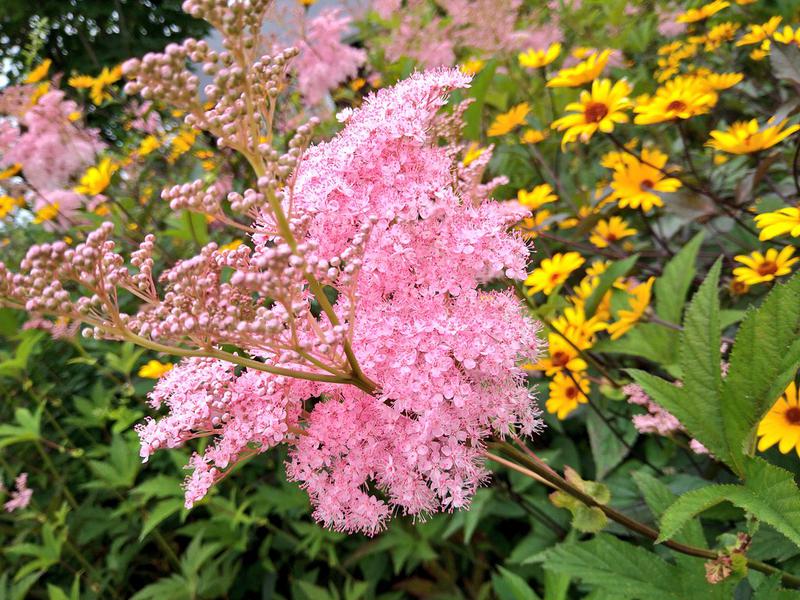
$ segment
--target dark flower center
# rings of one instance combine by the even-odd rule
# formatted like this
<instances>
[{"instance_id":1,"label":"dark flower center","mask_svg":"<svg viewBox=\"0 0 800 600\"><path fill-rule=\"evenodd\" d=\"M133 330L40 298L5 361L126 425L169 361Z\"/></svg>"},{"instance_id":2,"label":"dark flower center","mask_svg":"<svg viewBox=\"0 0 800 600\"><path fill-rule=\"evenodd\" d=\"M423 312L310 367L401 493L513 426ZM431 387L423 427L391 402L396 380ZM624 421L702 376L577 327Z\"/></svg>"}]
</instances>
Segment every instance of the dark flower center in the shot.
<instances>
[{"instance_id":1,"label":"dark flower center","mask_svg":"<svg viewBox=\"0 0 800 600\"><path fill-rule=\"evenodd\" d=\"M686 103L680 100L674 100L667 106L667 110L670 111L680 112L685 111L687 107Z\"/></svg>"},{"instance_id":2,"label":"dark flower center","mask_svg":"<svg viewBox=\"0 0 800 600\"><path fill-rule=\"evenodd\" d=\"M556 351L558 352L553 353L552 358L553 365L556 366L562 367L567 365L569 361L569 356L566 352L560 351Z\"/></svg>"},{"instance_id":3,"label":"dark flower center","mask_svg":"<svg viewBox=\"0 0 800 600\"><path fill-rule=\"evenodd\" d=\"M586 123L595 123L599 122L608 115L608 108L604 103L596 102L591 102L586 105L584 112Z\"/></svg>"},{"instance_id":4,"label":"dark flower center","mask_svg":"<svg viewBox=\"0 0 800 600\"><path fill-rule=\"evenodd\" d=\"M795 406L789 408L785 413L785 417L788 423L792 425L800 425L800 407Z\"/></svg>"},{"instance_id":5,"label":"dark flower center","mask_svg":"<svg viewBox=\"0 0 800 600\"><path fill-rule=\"evenodd\" d=\"M579 392L577 388L573 386L570 386L566 391L566 396L571 400L575 399L578 395Z\"/></svg>"},{"instance_id":6,"label":"dark flower center","mask_svg":"<svg viewBox=\"0 0 800 600\"><path fill-rule=\"evenodd\" d=\"M640 184L640 189L644 190L648 190L653 188L655 184L652 180L648 179L644 179Z\"/></svg>"},{"instance_id":7,"label":"dark flower center","mask_svg":"<svg viewBox=\"0 0 800 600\"><path fill-rule=\"evenodd\" d=\"M758 266L757 269L758 274L762 276L767 275L771 275L777 272L777 263L770 261L766 261Z\"/></svg>"}]
</instances>

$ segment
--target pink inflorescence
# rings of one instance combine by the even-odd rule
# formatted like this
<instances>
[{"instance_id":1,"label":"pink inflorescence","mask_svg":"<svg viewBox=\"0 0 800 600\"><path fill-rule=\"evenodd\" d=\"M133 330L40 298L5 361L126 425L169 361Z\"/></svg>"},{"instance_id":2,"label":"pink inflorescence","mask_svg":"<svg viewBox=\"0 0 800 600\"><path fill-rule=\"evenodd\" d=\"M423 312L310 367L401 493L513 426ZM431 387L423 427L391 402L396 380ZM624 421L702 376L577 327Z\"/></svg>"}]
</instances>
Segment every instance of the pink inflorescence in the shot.
<instances>
[{"instance_id":1,"label":"pink inflorescence","mask_svg":"<svg viewBox=\"0 0 800 600\"><path fill-rule=\"evenodd\" d=\"M214 243L157 276L153 272L155 238L148 234L127 265L110 238L114 226L108 222L72 249L62 242L31 247L17 274L0 265L0 296L37 315L61 315L90 324L84 335L133 341L146 346L191 355L162 377L149 397L154 408L166 407L167 415L138 425L143 458L200 437L212 437L203 454L193 454L186 484L186 506L194 505L239 462L285 441L290 447L287 474L309 492L316 519L335 530L374 533L396 512L418 516L467 506L478 485L487 478L482 452L486 438L514 432L530 436L540 425L539 413L518 364L537 360L539 325L527 316L512 293L483 285L496 279L523 279L529 250L512 225L527 213L517 203L497 203L487 197L494 182L482 185L478 171L459 169L456 158L463 148L451 134L465 103L443 118L440 113L451 90L469 86L469 77L454 69L423 72L368 97L360 107L340 114L345 129L330 142L309 146L311 126L299 127L283 155L261 140L270 124L264 111L249 112L254 94L274 102L297 50L288 50L243 66L232 52L215 54L202 43L190 40L126 65L128 90L190 108L192 124L217 135L220 145L242 152L258 172L254 188L227 193L228 207L252 219L251 244L221 251ZM220 0L187 0L188 11L222 27L226 48L247 31L249 49L258 47L259 26L249 3ZM171 187L163 195L176 207L213 212L223 219L222 192L198 182ZM185 61L198 60L214 80L206 89L208 106L200 107ZM143 301L137 313L122 312L116 298L128 292ZM247 355L225 354L223 345L237 346ZM75 285L90 291L75 299Z\"/></svg>"},{"instance_id":2,"label":"pink inflorescence","mask_svg":"<svg viewBox=\"0 0 800 600\"><path fill-rule=\"evenodd\" d=\"M27 485L28 473L20 473L15 480L15 489L10 492L10 499L4 503L4 510L9 513L27 508L31 501L33 492ZM1 482L0 487L2 487Z\"/></svg>"}]
</instances>

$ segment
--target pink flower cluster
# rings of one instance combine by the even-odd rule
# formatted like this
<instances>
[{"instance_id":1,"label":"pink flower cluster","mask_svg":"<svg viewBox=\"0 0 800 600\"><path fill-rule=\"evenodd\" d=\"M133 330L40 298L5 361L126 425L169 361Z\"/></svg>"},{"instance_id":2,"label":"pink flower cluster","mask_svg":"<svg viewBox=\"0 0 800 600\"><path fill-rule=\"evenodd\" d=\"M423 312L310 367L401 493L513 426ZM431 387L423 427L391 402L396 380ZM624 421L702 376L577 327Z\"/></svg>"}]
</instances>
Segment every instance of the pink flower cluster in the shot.
<instances>
[{"instance_id":1,"label":"pink flower cluster","mask_svg":"<svg viewBox=\"0 0 800 600\"><path fill-rule=\"evenodd\" d=\"M10 492L10 499L4 503L4 510L9 513L27 508L31 501L33 492L27 485L28 473L20 473L15 480L15 489ZM4 492L5 489L0 481L0 492Z\"/></svg>"},{"instance_id":2,"label":"pink flower cluster","mask_svg":"<svg viewBox=\"0 0 800 600\"><path fill-rule=\"evenodd\" d=\"M297 74L297 83L305 102L310 105L318 104L328 92L349 78L355 77L360 66L365 63L367 56L365 51L342 43L341 38L347 31L352 20L338 9L327 9L308 22L304 36L294 44L301 51L293 64Z\"/></svg>"}]
</instances>

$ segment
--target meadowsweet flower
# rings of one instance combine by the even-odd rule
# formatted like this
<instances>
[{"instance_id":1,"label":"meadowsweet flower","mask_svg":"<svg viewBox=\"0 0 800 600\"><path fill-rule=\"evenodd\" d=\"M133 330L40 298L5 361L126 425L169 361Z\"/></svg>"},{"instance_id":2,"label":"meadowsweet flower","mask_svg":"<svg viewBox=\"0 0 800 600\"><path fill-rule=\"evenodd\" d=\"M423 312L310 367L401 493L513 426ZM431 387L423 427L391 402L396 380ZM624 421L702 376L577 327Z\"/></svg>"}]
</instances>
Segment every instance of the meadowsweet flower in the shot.
<instances>
[{"instance_id":1,"label":"meadowsweet flower","mask_svg":"<svg viewBox=\"0 0 800 600\"><path fill-rule=\"evenodd\" d=\"M636 429L641 433L656 434L667 437L684 430L679 420L652 400L638 384L628 384L621 389L626 396L628 403L646 408L647 413L632 416L632 421Z\"/></svg>"},{"instance_id":2,"label":"meadowsweet flower","mask_svg":"<svg viewBox=\"0 0 800 600\"><path fill-rule=\"evenodd\" d=\"M706 84L697 78L688 76L679 76L667 82L659 88L653 96L645 96L638 99L634 109L636 113L635 124L651 124L678 119L687 119L698 115L707 113L716 105L718 98L717 94Z\"/></svg>"},{"instance_id":3,"label":"meadowsweet flower","mask_svg":"<svg viewBox=\"0 0 800 600\"><path fill-rule=\"evenodd\" d=\"M34 222L42 224L43 228L48 231L63 231L77 224L76 215L79 208L84 204L85 198L71 190L59 189L50 191L43 191L34 198L33 209L35 216Z\"/></svg>"},{"instance_id":4,"label":"meadowsweet flower","mask_svg":"<svg viewBox=\"0 0 800 600\"><path fill-rule=\"evenodd\" d=\"M545 183L534 187L531 191L519 190L517 194L517 199L520 204L533 212L545 204L554 202L558 200L558 196L554 194L551 186Z\"/></svg>"},{"instance_id":5,"label":"meadowsweet flower","mask_svg":"<svg viewBox=\"0 0 800 600\"><path fill-rule=\"evenodd\" d=\"M739 39L736 43L736 47L759 44L770 39L776 31L782 20L782 16L774 16L768 21L762 24L752 24L748 26L748 32Z\"/></svg>"},{"instance_id":6,"label":"meadowsweet flower","mask_svg":"<svg viewBox=\"0 0 800 600\"><path fill-rule=\"evenodd\" d=\"M38 83L46 77L52 64L52 60L48 58L44 60L25 77L24 83L29 84Z\"/></svg>"},{"instance_id":7,"label":"meadowsweet flower","mask_svg":"<svg viewBox=\"0 0 800 600\"><path fill-rule=\"evenodd\" d=\"M626 237L637 234L636 229L631 228L628 222L618 216L614 216L607 220L600 220L592 230L589 241L599 248L604 248Z\"/></svg>"},{"instance_id":8,"label":"meadowsweet flower","mask_svg":"<svg viewBox=\"0 0 800 600\"><path fill-rule=\"evenodd\" d=\"M526 122L526 117L530 110L529 104L525 102L517 105L512 108L507 112L498 115L488 129L487 135L491 137L504 135L510 132Z\"/></svg>"},{"instance_id":9,"label":"meadowsweet flower","mask_svg":"<svg viewBox=\"0 0 800 600\"><path fill-rule=\"evenodd\" d=\"M656 278L650 277L647 282L639 284L629 290L629 309L620 310L617 314L617 320L609 325L607 330L613 340L621 337L631 329L642 317L650 304L652 287Z\"/></svg>"},{"instance_id":10,"label":"meadowsweet flower","mask_svg":"<svg viewBox=\"0 0 800 600\"><path fill-rule=\"evenodd\" d=\"M119 165L115 163L109 158L105 158L96 166L90 167L80 180L79 185L73 189L77 193L92 196L99 195L107 188L111 181L113 174L119 169Z\"/></svg>"},{"instance_id":11,"label":"meadowsweet flower","mask_svg":"<svg viewBox=\"0 0 800 600\"><path fill-rule=\"evenodd\" d=\"M27 485L28 473L20 473L15 480L15 489L11 492L9 500L4 503L4 510L9 513L27 508L31 501L33 492Z\"/></svg>"},{"instance_id":12,"label":"meadowsweet flower","mask_svg":"<svg viewBox=\"0 0 800 600\"><path fill-rule=\"evenodd\" d=\"M295 43L300 52L293 65L297 73L297 83L304 100L309 105L317 105L329 91L348 79L356 76L360 66L366 62L367 55L364 50L342 43L341 39L350 27L351 18L337 8L325 10L308 22L304 37Z\"/></svg>"},{"instance_id":13,"label":"meadowsweet flower","mask_svg":"<svg viewBox=\"0 0 800 600\"><path fill-rule=\"evenodd\" d=\"M777 443L781 454L788 454L793 448L800 455L800 396L797 386L793 380L787 387L783 394L775 403L759 424L757 429L758 445L758 451L764 452Z\"/></svg>"},{"instance_id":14,"label":"meadowsweet flower","mask_svg":"<svg viewBox=\"0 0 800 600\"><path fill-rule=\"evenodd\" d=\"M578 252L568 252L566 253L556 253L551 257L543 259L538 267L531 272L525 280L525 285L529 287L527 292L530 296L540 291L549 296L554 289L564 283L574 271L578 269L586 261Z\"/></svg>"},{"instance_id":15,"label":"meadowsweet flower","mask_svg":"<svg viewBox=\"0 0 800 600\"><path fill-rule=\"evenodd\" d=\"M800 207L786 207L772 212L764 213L755 216L755 221L756 225L760 231L759 240L764 241L788 234L794 237L800 237Z\"/></svg>"},{"instance_id":16,"label":"meadowsweet flower","mask_svg":"<svg viewBox=\"0 0 800 600\"><path fill-rule=\"evenodd\" d=\"M663 206L663 201L660 194L674 192L682 186L680 181L665 174L665 167L669 156L654 148L644 148L641 153L641 159L627 153L618 153L617 160L613 165L613 175L609 200L616 200L620 208L640 209L646 213L653 208Z\"/></svg>"},{"instance_id":17,"label":"meadowsweet flower","mask_svg":"<svg viewBox=\"0 0 800 600\"><path fill-rule=\"evenodd\" d=\"M578 408L580 404L588 403L588 394L590 390L590 381L580 374L557 372L549 385L549 396L546 402L546 411L556 415L559 420L563 420Z\"/></svg>"},{"instance_id":18,"label":"meadowsweet flower","mask_svg":"<svg viewBox=\"0 0 800 600\"><path fill-rule=\"evenodd\" d=\"M624 112L633 106L628 96L632 88L624 79L612 84L611 80L605 79L593 82L591 92L584 89L581 93L579 102L569 103L565 109L574 113L561 118L552 123L552 128L565 132L562 141L562 149L566 144L579 140L585 144L598 130L607 134L613 131L616 123L627 123L630 117Z\"/></svg>"},{"instance_id":19,"label":"meadowsweet flower","mask_svg":"<svg viewBox=\"0 0 800 600\"><path fill-rule=\"evenodd\" d=\"M525 130L520 138L520 142L523 144L536 144L542 141L547 138L549 132L546 130L538 130L530 128Z\"/></svg>"},{"instance_id":20,"label":"meadowsweet flower","mask_svg":"<svg viewBox=\"0 0 800 600\"><path fill-rule=\"evenodd\" d=\"M722 10L730 6L730 2L723 0L715 0L695 9L690 9L679 15L675 20L679 23L695 23L707 19Z\"/></svg>"},{"instance_id":21,"label":"meadowsweet flower","mask_svg":"<svg viewBox=\"0 0 800 600\"><path fill-rule=\"evenodd\" d=\"M518 60L520 65L527 68L541 68L547 66L557 59L561 52L562 45L558 42L555 42L543 50L538 50L531 48L523 52L518 54Z\"/></svg>"},{"instance_id":22,"label":"meadowsweet flower","mask_svg":"<svg viewBox=\"0 0 800 600\"><path fill-rule=\"evenodd\" d=\"M526 367L527 369L544 371L547 376L551 376L563 370L567 370L573 372L585 371L588 367L587 363L581 358L578 350L563 336L557 333L550 333L548 336L548 355L540 359L538 362Z\"/></svg>"},{"instance_id":23,"label":"meadowsweet flower","mask_svg":"<svg viewBox=\"0 0 800 600\"><path fill-rule=\"evenodd\" d=\"M747 154L771 148L799 130L800 126L796 124L786 127L787 121L782 121L778 124L761 127L756 119L735 122L726 131L715 130L710 133L712 139L707 142L708 146L721 151L733 154Z\"/></svg>"},{"instance_id":24,"label":"meadowsweet flower","mask_svg":"<svg viewBox=\"0 0 800 600\"><path fill-rule=\"evenodd\" d=\"M792 256L795 250L794 246L786 246L779 251L771 247L763 254L759 251L755 251L747 255L735 255L735 260L745 266L733 269L734 279L750 285L768 282L780 277L791 273L791 268L800 258Z\"/></svg>"},{"instance_id":25,"label":"meadowsweet flower","mask_svg":"<svg viewBox=\"0 0 800 600\"><path fill-rule=\"evenodd\" d=\"M95 105L100 105L105 101L113 98L107 88L120 80L122 76L122 66L117 66L111 69L104 67L98 76L94 77L87 75L80 75L72 77L68 80L70 86L77 89L88 89L90 98Z\"/></svg>"},{"instance_id":26,"label":"meadowsweet flower","mask_svg":"<svg viewBox=\"0 0 800 600\"><path fill-rule=\"evenodd\" d=\"M159 379L173 368L173 363L162 363L154 359L151 359L139 369L138 374L139 377L153 379Z\"/></svg>"},{"instance_id":27,"label":"meadowsweet flower","mask_svg":"<svg viewBox=\"0 0 800 600\"><path fill-rule=\"evenodd\" d=\"M601 52L596 52L591 55L585 60L571 67L562 69L552 78L547 83L547 87L576 87L593 81L599 77L607 65L611 55L611 50L605 50Z\"/></svg>"}]
</instances>

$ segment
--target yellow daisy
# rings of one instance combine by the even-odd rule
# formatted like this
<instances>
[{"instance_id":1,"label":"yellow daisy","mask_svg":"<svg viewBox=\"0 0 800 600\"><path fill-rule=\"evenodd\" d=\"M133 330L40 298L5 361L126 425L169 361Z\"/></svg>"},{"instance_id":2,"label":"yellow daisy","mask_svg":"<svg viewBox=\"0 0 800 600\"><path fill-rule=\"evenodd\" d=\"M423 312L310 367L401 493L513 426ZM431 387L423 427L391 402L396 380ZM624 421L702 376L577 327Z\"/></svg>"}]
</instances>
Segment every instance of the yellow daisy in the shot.
<instances>
[{"instance_id":1,"label":"yellow daisy","mask_svg":"<svg viewBox=\"0 0 800 600\"><path fill-rule=\"evenodd\" d=\"M584 89L581 93L579 102L574 102L567 105L565 110L574 112L553 122L551 127L559 131L565 131L562 141L562 147L578 139L585 144L598 130L607 134L613 131L616 123L625 123L629 121L629 116L624 112L633 106L628 96L633 88L623 79L613 84L609 78L593 82L591 92Z\"/></svg>"},{"instance_id":2,"label":"yellow daisy","mask_svg":"<svg viewBox=\"0 0 800 600\"><path fill-rule=\"evenodd\" d=\"M78 89L89 89L89 94L92 101L95 105L100 105L105 100L113 98L106 88L120 80L122 76L122 65L110 69L105 66L97 77L93 77L88 75L81 75L70 78L68 82L71 87Z\"/></svg>"},{"instance_id":3,"label":"yellow daisy","mask_svg":"<svg viewBox=\"0 0 800 600\"><path fill-rule=\"evenodd\" d=\"M784 44L794 44L800 46L800 26L795 30L790 26L786 25L782 31L776 31L774 34L773 39L778 42Z\"/></svg>"},{"instance_id":4,"label":"yellow daisy","mask_svg":"<svg viewBox=\"0 0 800 600\"><path fill-rule=\"evenodd\" d=\"M173 368L173 363L162 363L156 360L151 360L140 368L138 372L139 377L154 379L158 379Z\"/></svg>"},{"instance_id":5,"label":"yellow daisy","mask_svg":"<svg viewBox=\"0 0 800 600\"><path fill-rule=\"evenodd\" d=\"M734 154L747 154L767 149L777 144L800 129L800 125L792 125L785 128L787 121L783 121L776 125L760 128L757 119L748 122L744 121L734 123L725 131L714 130L710 134L713 139L707 142L708 146L718 150Z\"/></svg>"},{"instance_id":6,"label":"yellow daisy","mask_svg":"<svg viewBox=\"0 0 800 600\"><path fill-rule=\"evenodd\" d=\"M548 356L539 360L536 364L524 366L528 370L533 370L544 371L547 376L551 376L558 372L565 370L573 372L585 371L588 367L587 363L580 358L578 350L560 335L557 333L550 333L548 336Z\"/></svg>"},{"instance_id":7,"label":"yellow daisy","mask_svg":"<svg viewBox=\"0 0 800 600\"><path fill-rule=\"evenodd\" d=\"M664 171L669 156L656 149L643 148L640 159L627 153L621 154L618 162L614 168L612 181L610 185L612 192L609 197L610 201L617 200L619 208L641 209L644 213L655 207L663 206L663 200L659 194L673 192L681 187L681 183L678 179L667 176Z\"/></svg>"},{"instance_id":8,"label":"yellow daisy","mask_svg":"<svg viewBox=\"0 0 800 600\"><path fill-rule=\"evenodd\" d=\"M793 237L800 237L800 207L795 206L783 208L772 212L759 214L755 218L756 225L760 231L759 239L763 241L787 234Z\"/></svg>"},{"instance_id":9,"label":"yellow daisy","mask_svg":"<svg viewBox=\"0 0 800 600\"><path fill-rule=\"evenodd\" d=\"M554 289L565 282L573 271L579 268L586 261L578 252L555 253L552 257L543 259L539 267L529 274L524 283L530 288L527 293L531 295L541 291L548 295L552 293Z\"/></svg>"},{"instance_id":10,"label":"yellow daisy","mask_svg":"<svg viewBox=\"0 0 800 600\"><path fill-rule=\"evenodd\" d=\"M553 189L550 185L545 183L534 187L531 191L519 190L517 194L518 202L523 206L533 211L545 204L554 202L558 200L558 196L553 193Z\"/></svg>"},{"instance_id":11,"label":"yellow daisy","mask_svg":"<svg viewBox=\"0 0 800 600\"><path fill-rule=\"evenodd\" d=\"M550 210L540 209L534 212L531 216L524 219L519 223L518 227L522 232L523 236L529 239L535 239L541 231L545 231L550 227L545 223L551 216Z\"/></svg>"},{"instance_id":12,"label":"yellow daisy","mask_svg":"<svg viewBox=\"0 0 800 600\"><path fill-rule=\"evenodd\" d=\"M762 453L777 443L779 451L783 454L788 454L793 448L800 457L800 396L797 385L793 381L761 421L758 426L757 432L758 442L758 450Z\"/></svg>"},{"instance_id":13,"label":"yellow daisy","mask_svg":"<svg viewBox=\"0 0 800 600\"><path fill-rule=\"evenodd\" d=\"M523 133L520 139L522 144L536 144L542 141L547 138L549 132L546 130L539 130L528 128Z\"/></svg>"},{"instance_id":14,"label":"yellow daisy","mask_svg":"<svg viewBox=\"0 0 800 600\"><path fill-rule=\"evenodd\" d=\"M651 124L678 119L687 119L697 115L708 113L713 108L719 96L706 84L698 78L689 76L679 76L667 82L659 88L653 96L645 96L638 99L634 110L637 114L635 124Z\"/></svg>"},{"instance_id":15,"label":"yellow daisy","mask_svg":"<svg viewBox=\"0 0 800 600\"><path fill-rule=\"evenodd\" d=\"M587 320L583 306L572 306L564 309L563 313L551 322L551 327L567 338L574 345L583 350L591 348L596 341L596 333L606 330L607 324L601 316L597 313L591 318Z\"/></svg>"},{"instance_id":16,"label":"yellow daisy","mask_svg":"<svg viewBox=\"0 0 800 600\"><path fill-rule=\"evenodd\" d=\"M5 169L0 170L0 181L7 179L16 175L21 171L22 165L18 163L15 163Z\"/></svg>"},{"instance_id":17,"label":"yellow daisy","mask_svg":"<svg viewBox=\"0 0 800 600\"><path fill-rule=\"evenodd\" d=\"M733 273L736 280L752 285L771 281L778 277L786 275L791 273L791 266L797 262L800 258L796 257L792 258L795 250L794 246L786 246L780 252L773 248L769 248L764 255L759 251L755 251L747 255L736 255L734 260L746 266L734 268Z\"/></svg>"},{"instance_id":18,"label":"yellow daisy","mask_svg":"<svg viewBox=\"0 0 800 600\"><path fill-rule=\"evenodd\" d=\"M650 304L652 288L656 277L650 277L647 282L639 284L635 287L629 290L629 302L630 310L620 310L617 315L617 321L609 325L607 329L612 339L617 339L621 337L635 325L642 317Z\"/></svg>"},{"instance_id":19,"label":"yellow daisy","mask_svg":"<svg viewBox=\"0 0 800 600\"><path fill-rule=\"evenodd\" d=\"M704 20L730 6L730 2L723 0L715 0L696 9L690 9L677 16L676 21L678 23L685 23L685 24L698 22Z\"/></svg>"},{"instance_id":20,"label":"yellow daisy","mask_svg":"<svg viewBox=\"0 0 800 600\"><path fill-rule=\"evenodd\" d=\"M46 77L52 64L52 60L48 58L44 60L34 69L28 74L24 80L24 83L28 84L37 83Z\"/></svg>"},{"instance_id":21,"label":"yellow daisy","mask_svg":"<svg viewBox=\"0 0 800 600\"><path fill-rule=\"evenodd\" d=\"M476 59L469 59L460 65L460 70L464 73L468 75L475 75L481 71L485 64L484 60Z\"/></svg>"},{"instance_id":22,"label":"yellow daisy","mask_svg":"<svg viewBox=\"0 0 800 600\"><path fill-rule=\"evenodd\" d=\"M59 213L59 203L52 203L50 204L45 204L35 212L35 217L33 222L36 224L40 224L49 221L51 221L57 217Z\"/></svg>"},{"instance_id":23,"label":"yellow daisy","mask_svg":"<svg viewBox=\"0 0 800 600\"><path fill-rule=\"evenodd\" d=\"M119 169L118 165L112 162L111 158L105 158L96 166L90 167L82 177L78 186L73 189L77 193L92 196L99 195L107 188L110 183L114 173Z\"/></svg>"},{"instance_id":24,"label":"yellow daisy","mask_svg":"<svg viewBox=\"0 0 800 600\"><path fill-rule=\"evenodd\" d=\"M519 64L524 67L529 68L541 68L548 65L558 58L561 52L562 45L557 42L552 44L546 50L540 50L530 49L518 55Z\"/></svg>"},{"instance_id":25,"label":"yellow daisy","mask_svg":"<svg viewBox=\"0 0 800 600\"><path fill-rule=\"evenodd\" d=\"M551 79L547 83L547 87L576 87L594 81L602 72L606 66L611 55L611 50L605 50L600 53L596 52L592 54L585 60L571 67L562 69Z\"/></svg>"},{"instance_id":26,"label":"yellow daisy","mask_svg":"<svg viewBox=\"0 0 800 600\"><path fill-rule=\"evenodd\" d=\"M761 43L768 40L776 31L782 20L782 16L775 16L768 21L762 24L752 24L748 26L748 32L737 41L736 46L738 47L748 45L753 45Z\"/></svg>"},{"instance_id":27,"label":"yellow daisy","mask_svg":"<svg viewBox=\"0 0 800 600\"><path fill-rule=\"evenodd\" d=\"M546 408L551 414L555 414L561 421L578 408L579 404L584 404L588 402L588 394L590 390L590 383L588 379L577 374L570 375L558 371L549 385L549 397L546 402Z\"/></svg>"},{"instance_id":28,"label":"yellow daisy","mask_svg":"<svg viewBox=\"0 0 800 600\"><path fill-rule=\"evenodd\" d=\"M626 237L637 234L636 229L630 228L628 222L618 216L614 216L607 220L600 220L593 229L590 236L590 242L599 248L604 248Z\"/></svg>"},{"instance_id":29,"label":"yellow daisy","mask_svg":"<svg viewBox=\"0 0 800 600\"><path fill-rule=\"evenodd\" d=\"M487 131L487 135L491 137L504 135L508 133L526 122L526 117L530 110L529 103L525 102L511 108L508 112L498 115Z\"/></svg>"}]
</instances>

